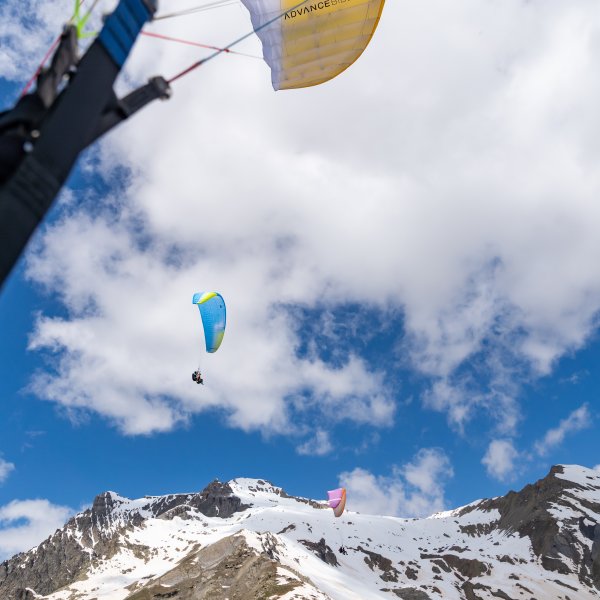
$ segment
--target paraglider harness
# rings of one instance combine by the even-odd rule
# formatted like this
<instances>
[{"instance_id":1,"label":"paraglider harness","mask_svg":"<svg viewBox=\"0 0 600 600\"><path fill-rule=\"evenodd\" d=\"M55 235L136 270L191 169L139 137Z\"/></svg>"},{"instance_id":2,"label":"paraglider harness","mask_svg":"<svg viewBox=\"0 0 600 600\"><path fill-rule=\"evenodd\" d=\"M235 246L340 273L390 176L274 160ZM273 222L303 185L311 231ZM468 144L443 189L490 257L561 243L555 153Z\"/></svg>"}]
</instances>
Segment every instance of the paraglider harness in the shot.
<instances>
[{"instance_id":1,"label":"paraglider harness","mask_svg":"<svg viewBox=\"0 0 600 600\"><path fill-rule=\"evenodd\" d=\"M35 91L21 97L12 110L0 114L0 287L6 279L34 231L46 214L67 178L81 151L111 129L154 100L169 98L170 86L163 77L151 78L147 84L120 99L114 94L113 85L144 24L151 20L157 8L157 0L121 0L114 12L108 16L98 37L79 60L77 48L77 26L66 25L49 67L40 72Z\"/></svg>"},{"instance_id":2,"label":"paraglider harness","mask_svg":"<svg viewBox=\"0 0 600 600\"><path fill-rule=\"evenodd\" d=\"M202 384L204 383L201 374L200 370L196 370L192 375L192 380L194 381L198 384Z\"/></svg>"}]
</instances>

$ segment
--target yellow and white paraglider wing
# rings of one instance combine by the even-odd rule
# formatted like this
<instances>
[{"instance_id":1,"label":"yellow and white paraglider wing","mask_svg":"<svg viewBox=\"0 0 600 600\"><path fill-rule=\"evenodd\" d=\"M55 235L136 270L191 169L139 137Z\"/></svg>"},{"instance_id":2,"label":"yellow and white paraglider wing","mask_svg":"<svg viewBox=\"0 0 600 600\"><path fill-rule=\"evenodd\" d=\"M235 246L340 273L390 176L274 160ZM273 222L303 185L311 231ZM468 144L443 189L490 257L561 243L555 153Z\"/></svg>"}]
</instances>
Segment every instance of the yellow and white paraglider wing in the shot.
<instances>
[{"instance_id":1,"label":"yellow and white paraglider wing","mask_svg":"<svg viewBox=\"0 0 600 600\"><path fill-rule=\"evenodd\" d=\"M264 57L271 69L272 83L275 90L314 86L334 78L358 59L370 41L379 21L385 0L286 0L241 0L250 12L253 26L262 42Z\"/></svg>"}]
</instances>

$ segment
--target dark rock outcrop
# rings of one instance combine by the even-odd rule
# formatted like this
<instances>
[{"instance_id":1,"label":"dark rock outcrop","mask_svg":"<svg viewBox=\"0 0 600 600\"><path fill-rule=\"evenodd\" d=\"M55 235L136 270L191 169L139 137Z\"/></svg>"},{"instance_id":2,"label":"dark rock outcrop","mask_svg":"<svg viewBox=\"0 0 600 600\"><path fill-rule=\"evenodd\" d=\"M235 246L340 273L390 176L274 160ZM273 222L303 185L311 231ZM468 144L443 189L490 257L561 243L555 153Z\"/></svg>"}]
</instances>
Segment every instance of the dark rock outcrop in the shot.
<instances>
[{"instance_id":1,"label":"dark rock outcrop","mask_svg":"<svg viewBox=\"0 0 600 600\"><path fill-rule=\"evenodd\" d=\"M254 600L278 597L292 591L303 583L296 575L290 572L288 576L283 576L277 562L249 547L242 536L235 535L224 538L205 548L191 553L165 574L147 583L142 587L132 591L126 600L160 600L170 598L177 600L209 600L226 597L230 600Z\"/></svg>"},{"instance_id":2,"label":"dark rock outcrop","mask_svg":"<svg viewBox=\"0 0 600 600\"><path fill-rule=\"evenodd\" d=\"M390 582L398 582L401 573L394 567L392 561L388 558L378 553L367 550L360 546L356 549L365 554L364 561L373 572L376 568L381 572L380 577L383 581ZM407 576L412 579L416 579L416 570L407 567ZM415 576L409 575L410 571L414 571Z\"/></svg>"},{"instance_id":3,"label":"dark rock outcrop","mask_svg":"<svg viewBox=\"0 0 600 600\"><path fill-rule=\"evenodd\" d=\"M431 597L425 592L416 588L400 588L396 589L382 588L381 591L394 593L396 596L402 600L431 600Z\"/></svg>"},{"instance_id":4,"label":"dark rock outcrop","mask_svg":"<svg viewBox=\"0 0 600 600\"><path fill-rule=\"evenodd\" d=\"M584 490L585 486L556 476L565 472L561 465L552 467L548 475L535 483L526 486L518 492L511 491L504 497L484 501L473 507L468 507L465 512L478 508L484 510L499 510L500 519L492 524L497 528L516 533L522 537L526 536L530 539L533 551L545 569L565 575L571 573L574 567L582 582L600 589L600 523L589 523L581 516L563 522L560 528L556 517L550 511L551 507L564 507L577 515L581 515L581 505L585 505L589 512L596 515L600 515L600 504L585 501L580 497L575 499L574 492ZM591 551L578 538L577 531L593 542Z\"/></svg>"},{"instance_id":5,"label":"dark rock outcrop","mask_svg":"<svg viewBox=\"0 0 600 600\"><path fill-rule=\"evenodd\" d=\"M56 532L39 546L35 553L31 552L20 554L0 564L0 597L4 600L19 600L27 597L25 588L30 588L43 595L49 594L63 586L75 581L79 576L85 572L91 561L91 556L83 551L79 543L64 530Z\"/></svg>"},{"instance_id":6,"label":"dark rock outcrop","mask_svg":"<svg viewBox=\"0 0 600 600\"><path fill-rule=\"evenodd\" d=\"M222 483L216 480L211 483L201 492L193 496L188 504L206 516L213 517L228 518L237 512L241 512L250 507L249 505L243 505L240 499L234 495L230 486L226 483Z\"/></svg>"},{"instance_id":7,"label":"dark rock outcrop","mask_svg":"<svg viewBox=\"0 0 600 600\"><path fill-rule=\"evenodd\" d=\"M430 560L447 572L453 570L457 572L462 576L468 579L491 573L491 569L489 565L476 559L467 559L451 554L436 555L434 554L425 554L421 553L421 558Z\"/></svg>"},{"instance_id":8,"label":"dark rock outcrop","mask_svg":"<svg viewBox=\"0 0 600 600\"><path fill-rule=\"evenodd\" d=\"M157 499L153 498L141 510L150 512L155 517L171 518L181 515L186 508L194 508L207 517L214 517L227 518L250 507L249 505L244 505L239 498L235 496L229 484L214 480L200 492L195 494L180 494L164 496Z\"/></svg>"},{"instance_id":9,"label":"dark rock outcrop","mask_svg":"<svg viewBox=\"0 0 600 600\"><path fill-rule=\"evenodd\" d=\"M118 562L131 555L145 563L156 556L163 530L179 532L172 547L176 557L166 553L161 557L163 567L156 574L130 579L128 600L225 600L275 599L290 593L304 599L324 597L303 573L304 562L298 552L298 541L329 566L339 568L336 577L358 570L357 565L381 593L406 600L443 599L441 589L450 584L462 600L535 598L530 568L562 598L594 597L600 589L600 500L600 476L575 466L563 479L564 467L554 467L546 477L506 496L478 502L456 511L438 525L429 520L422 526L427 535L420 535L418 522L409 536L405 520L384 521L390 535L378 536L378 528L356 530L346 538L356 540L348 551L362 554L364 562L353 562L351 571L326 542L337 538L304 507L294 506L290 520L281 514L281 498L291 498L284 491L263 480L246 480L239 485L257 499L256 511L248 522L238 518L223 524L226 537L219 538L220 521L249 508L233 491L239 483L225 484L215 480L199 493L147 497L134 502L108 491L96 497L91 507L73 518L36 548L0 564L0 600L33 600L40 594L45 596L94 574L93 566L103 568L107 561L119 554L113 564L124 573L131 573L133 562ZM247 531L231 535L231 526L242 528L246 522ZM305 499L293 499L321 509L323 505ZM489 575L506 573L505 585ZM138 529L160 532L157 536L139 534ZM262 514L274 506L275 519Z\"/></svg>"},{"instance_id":10,"label":"dark rock outcrop","mask_svg":"<svg viewBox=\"0 0 600 600\"><path fill-rule=\"evenodd\" d=\"M80 579L91 565L102 559L108 559L119 551L119 538L123 532L142 525L147 516L170 519L185 515L188 510L194 509L206 516L226 518L249 507L234 495L230 485L215 480L199 493L170 495L157 498L148 497L148 503L140 509L127 509L128 500L110 492L104 492L95 498L91 508L70 519L62 530L58 530L38 546L37 551L20 554L0 564L0 599L5 600L16 600L24 597L27 587L39 594L46 595ZM145 548L131 548L137 554L144 553Z\"/></svg>"},{"instance_id":11,"label":"dark rock outcrop","mask_svg":"<svg viewBox=\"0 0 600 600\"><path fill-rule=\"evenodd\" d=\"M332 566L339 566L339 563L335 554L331 548L327 545L325 539L321 538L318 543L312 542L308 540L299 540L302 544L314 553L324 562Z\"/></svg>"}]
</instances>

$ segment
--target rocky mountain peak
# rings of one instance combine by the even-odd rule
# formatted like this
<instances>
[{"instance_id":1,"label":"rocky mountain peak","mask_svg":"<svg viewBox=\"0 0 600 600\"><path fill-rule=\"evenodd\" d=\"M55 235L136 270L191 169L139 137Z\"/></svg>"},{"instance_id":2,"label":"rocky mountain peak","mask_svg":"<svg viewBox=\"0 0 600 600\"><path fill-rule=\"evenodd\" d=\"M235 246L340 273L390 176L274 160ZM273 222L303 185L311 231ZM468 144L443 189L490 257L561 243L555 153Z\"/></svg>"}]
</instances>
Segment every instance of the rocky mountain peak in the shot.
<instances>
[{"instance_id":1,"label":"rocky mountain peak","mask_svg":"<svg viewBox=\"0 0 600 600\"><path fill-rule=\"evenodd\" d=\"M241 499L235 495L231 487L228 483L222 483L216 479L207 485L200 493L196 495L189 501L189 505L208 517L219 517L225 519L231 517L234 513L242 511L250 507L250 504L243 504Z\"/></svg>"},{"instance_id":2,"label":"rocky mountain peak","mask_svg":"<svg viewBox=\"0 0 600 600\"><path fill-rule=\"evenodd\" d=\"M275 485L271 482L263 479L247 478L237 478L232 480L227 484L238 493L242 492L250 493L271 494L279 496L283 493L285 493L282 488Z\"/></svg>"},{"instance_id":3,"label":"rocky mountain peak","mask_svg":"<svg viewBox=\"0 0 600 600\"><path fill-rule=\"evenodd\" d=\"M540 480L502 497L484 500L425 519L403 519L348 512L338 519L318 501L295 497L263 479L234 479L226 483L214 480L200 492L128 499L110 491L98 495L89 509L80 513L38 547L0 564L0 599L5 600L43 599L48 600L143 600L163 598L182 600L251 600L267 597L271 599L354 600L397 598L405 600L474 600L513 599L592 600L600 595L600 473L573 465L558 465Z\"/></svg>"},{"instance_id":4,"label":"rocky mountain peak","mask_svg":"<svg viewBox=\"0 0 600 600\"><path fill-rule=\"evenodd\" d=\"M482 501L466 507L458 513L464 515L474 510L498 511L500 518L493 523L494 527L529 538L532 550L546 570L566 575L574 573L585 584L600 589L600 490L600 472L574 465L554 465L545 477L517 492L511 491L503 497ZM479 533L483 533L486 527L479 527Z\"/></svg>"},{"instance_id":5,"label":"rocky mountain peak","mask_svg":"<svg viewBox=\"0 0 600 600\"><path fill-rule=\"evenodd\" d=\"M108 514L114 508L116 503L112 492L108 491L100 494L95 497L92 506L92 511L99 515L102 514Z\"/></svg>"},{"instance_id":6,"label":"rocky mountain peak","mask_svg":"<svg viewBox=\"0 0 600 600\"><path fill-rule=\"evenodd\" d=\"M313 500L288 494L283 488L275 485L268 480L245 478L238 478L230 481L229 484L235 495L247 501L251 504L255 501L261 500L271 502L276 502L278 498L290 499L300 503L305 504L317 509L322 509L326 507L323 502Z\"/></svg>"}]
</instances>

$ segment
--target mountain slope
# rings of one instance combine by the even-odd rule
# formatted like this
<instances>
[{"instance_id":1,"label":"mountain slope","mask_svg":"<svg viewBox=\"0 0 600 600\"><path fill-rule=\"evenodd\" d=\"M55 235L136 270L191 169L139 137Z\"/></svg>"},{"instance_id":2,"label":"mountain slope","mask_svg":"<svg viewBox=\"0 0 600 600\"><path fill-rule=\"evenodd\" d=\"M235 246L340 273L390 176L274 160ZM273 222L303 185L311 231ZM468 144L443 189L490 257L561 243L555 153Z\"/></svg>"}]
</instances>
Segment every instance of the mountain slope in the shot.
<instances>
[{"instance_id":1,"label":"mountain slope","mask_svg":"<svg viewBox=\"0 0 600 600\"><path fill-rule=\"evenodd\" d=\"M225 484L215 481L199 494L182 494L129 500L109 491L97 497L91 509L81 513L36 548L0 564L0 596L3 600L58 599L136 600L191 599L232 600L271 599L360 600L397 597L404 600L589 599L600 597L600 473L579 466L557 466L542 480L503 497L481 501L425 519L405 519L348 513L339 519L317 502L289 496L280 488L262 480L236 479ZM344 545L348 554L338 551Z\"/></svg>"}]
</instances>

